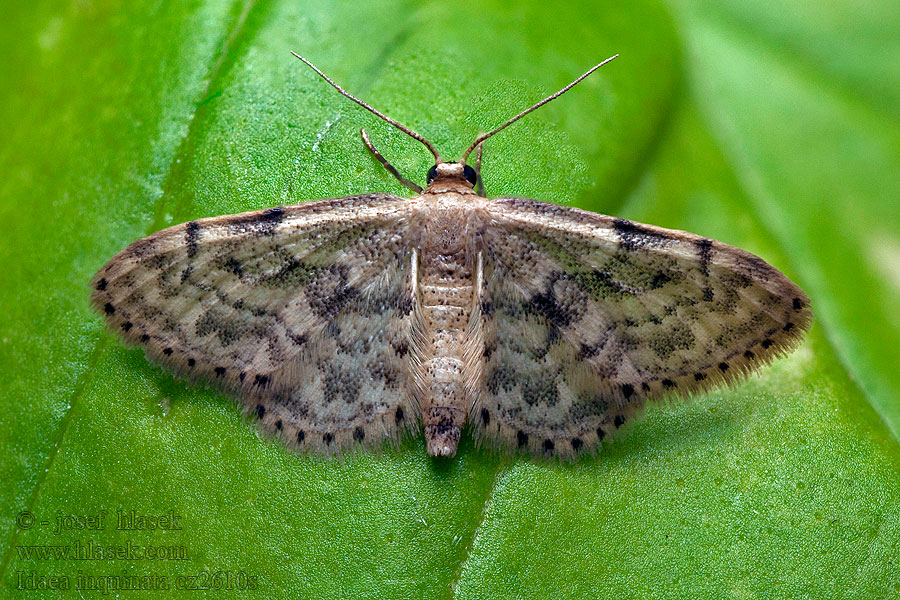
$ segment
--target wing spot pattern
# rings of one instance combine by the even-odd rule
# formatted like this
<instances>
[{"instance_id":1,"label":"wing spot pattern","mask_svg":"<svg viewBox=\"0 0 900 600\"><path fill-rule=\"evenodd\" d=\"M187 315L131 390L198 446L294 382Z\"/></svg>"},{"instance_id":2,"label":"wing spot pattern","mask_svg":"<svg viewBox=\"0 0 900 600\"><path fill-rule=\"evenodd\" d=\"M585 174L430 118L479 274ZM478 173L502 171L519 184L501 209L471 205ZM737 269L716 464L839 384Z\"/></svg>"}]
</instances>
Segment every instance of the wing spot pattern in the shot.
<instances>
[{"instance_id":1,"label":"wing spot pattern","mask_svg":"<svg viewBox=\"0 0 900 600\"><path fill-rule=\"evenodd\" d=\"M521 430L518 430L516 435L518 448L522 448L528 445L529 438L528 434Z\"/></svg>"}]
</instances>

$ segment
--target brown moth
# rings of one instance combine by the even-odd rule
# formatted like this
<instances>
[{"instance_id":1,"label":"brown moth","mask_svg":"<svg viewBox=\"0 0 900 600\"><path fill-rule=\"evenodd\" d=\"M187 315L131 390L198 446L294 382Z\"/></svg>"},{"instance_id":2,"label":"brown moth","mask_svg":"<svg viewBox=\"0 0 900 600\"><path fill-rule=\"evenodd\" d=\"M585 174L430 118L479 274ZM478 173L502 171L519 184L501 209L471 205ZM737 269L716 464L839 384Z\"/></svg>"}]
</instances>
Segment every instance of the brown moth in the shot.
<instances>
[{"instance_id":1,"label":"brown moth","mask_svg":"<svg viewBox=\"0 0 900 600\"><path fill-rule=\"evenodd\" d=\"M399 437L422 422L430 456L453 456L467 422L481 445L566 458L596 449L651 401L673 394L690 395L738 379L795 347L813 320L807 296L783 274L753 254L708 238L529 199L484 197L479 171L482 142L526 114L561 95L613 57L475 141L457 162L445 162L426 139L347 93L304 58L294 54L341 93L424 144L435 157L424 189L402 177L361 134L368 148L397 179L416 193L412 198L370 194L190 221L138 240L112 258L92 279L92 304L127 342L143 346L149 358L183 376L211 383L238 396L264 427L304 450L330 454ZM476 169L466 164L467 157L477 149Z\"/></svg>"}]
</instances>

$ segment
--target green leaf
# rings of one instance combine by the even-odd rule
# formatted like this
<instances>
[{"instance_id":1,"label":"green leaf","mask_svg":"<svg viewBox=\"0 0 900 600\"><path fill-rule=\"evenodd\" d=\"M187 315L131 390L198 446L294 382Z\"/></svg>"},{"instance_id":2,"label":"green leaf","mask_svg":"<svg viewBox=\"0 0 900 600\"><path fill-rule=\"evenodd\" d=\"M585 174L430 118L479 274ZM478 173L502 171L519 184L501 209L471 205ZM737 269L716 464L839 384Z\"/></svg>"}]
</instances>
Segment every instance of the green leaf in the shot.
<instances>
[{"instance_id":1,"label":"green leaf","mask_svg":"<svg viewBox=\"0 0 900 600\"><path fill-rule=\"evenodd\" d=\"M582 1L552 7L537 3L334 3L248 2L142 2L15 6L0 27L0 117L5 141L0 148L0 217L6 225L0 252L0 468L0 585L9 597L24 597L56 575L92 598L113 584L168 585L170 590L105 590L123 597L166 597L191 584L208 597L563 597L897 597L900 593L900 372L900 147L896 10L885 0L869 3L865 12L844 4L638 2L604 6ZM367 191L406 193L363 149L357 130L365 126L378 147L405 175L420 182L431 162L422 147L340 96L287 53L292 49L310 58L346 88L429 138L451 159L476 136L613 53L622 55L569 93L498 135L485 146L484 173L488 194L540 198L708 235L750 250L782 269L810 293L818 322L801 349L734 388L656 408L595 459L564 465L490 456L466 441L453 461L428 459L421 437L381 453L362 453L336 460L298 456L259 436L230 400L174 379L106 331L87 304L89 277L117 250L152 231L188 219ZM162 546L180 560L112 559L75 561L40 557L45 544L75 549ZM178 529L117 530L118 512L178 516ZM88 521L67 516L104 514L102 529L76 529Z\"/></svg>"}]
</instances>

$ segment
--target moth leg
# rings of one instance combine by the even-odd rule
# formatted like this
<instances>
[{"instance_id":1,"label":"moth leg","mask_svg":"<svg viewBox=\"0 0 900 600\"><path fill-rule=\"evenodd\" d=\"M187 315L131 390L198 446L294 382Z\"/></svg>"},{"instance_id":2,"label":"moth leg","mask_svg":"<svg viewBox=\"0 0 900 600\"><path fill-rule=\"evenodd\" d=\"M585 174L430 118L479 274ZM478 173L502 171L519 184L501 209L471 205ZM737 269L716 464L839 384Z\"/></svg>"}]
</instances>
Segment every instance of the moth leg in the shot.
<instances>
[{"instance_id":1,"label":"moth leg","mask_svg":"<svg viewBox=\"0 0 900 600\"><path fill-rule=\"evenodd\" d=\"M483 144L478 144L476 151L476 165L475 169L477 178L475 190L478 195L485 198L485 190L481 174L481 170L482 148Z\"/></svg>"},{"instance_id":2,"label":"moth leg","mask_svg":"<svg viewBox=\"0 0 900 600\"><path fill-rule=\"evenodd\" d=\"M370 141L364 129L361 129L361 135L365 145L375 158L402 184L417 193L421 194L423 190L420 186L403 177L394 166L389 163L374 146Z\"/></svg>"}]
</instances>

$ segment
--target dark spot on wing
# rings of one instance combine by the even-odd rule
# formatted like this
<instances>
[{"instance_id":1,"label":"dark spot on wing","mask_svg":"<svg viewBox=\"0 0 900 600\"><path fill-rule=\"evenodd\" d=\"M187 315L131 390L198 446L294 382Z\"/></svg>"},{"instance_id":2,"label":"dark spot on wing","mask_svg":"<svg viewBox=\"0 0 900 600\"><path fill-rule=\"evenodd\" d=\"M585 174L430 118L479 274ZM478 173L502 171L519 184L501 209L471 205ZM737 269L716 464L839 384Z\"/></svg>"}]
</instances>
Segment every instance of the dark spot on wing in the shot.
<instances>
[{"instance_id":1,"label":"dark spot on wing","mask_svg":"<svg viewBox=\"0 0 900 600\"><path fill-rule=\"evenodd\" d=\"M791 331L794 327L795 325L791 322L789 322L784 325L783 330L783 331L787 332Z\"/></svg>"},{"instance_id":2,"label":"dark spot on wing","mask_svg":"<svg viewBox=\"0 0 900 600\"><path fill-rule=\"evenodd\" d=\"M283 429L283 423L281 419L278 419L275 424L276 429L280 431Z\"/></svg>"},{"instance_id":3,"label":"dark spot on wing","mask_svg":"<svg viewBox=\"0 0 900 600\"><path fill-rule=\"evenodd\" d=\"M580 438L576 437L571 440L571 444L574 451L577 452L583 447L583 442Z\"/></svg>"},{"instance_id":4,"label":"dark spot on wing","mask_svg":"<svg viewBox=\"0 0 900 600\"><path fill-rule=\"evenodd\" d=\"M398 425L404 421L404 412L402 407L397 407L396 411L395 412L395 421Z\"/></svg>"},{"instance_id":5,"label":"dark spot on wing","mask_svg":"<svg viewBox=\"0 0 900 600\"><path fill-rule=\"evenodd\" d=\"M623 396L627 399L631 397L634 393L634 387L630 384L622 384L621 388Z\"/></svg>"},{"instance_id":6,"label":"dark spot on wing","mask_svg":"<svg viewBox=\"0 0 900 600\"><path fill-rule=\"evenodd\" d=\"M407 315L411 313L413 308L413 300L410 294L404 292L400 297L398 301L397 308L398 313L402 315Z\"/></svg>"},{"instance_id":7,"label":"dark spot on wing","mask_svg":"<svg viewBox=\"0 0 900 600\"><path fill-rule=\"evenodd\" d=\"M284 218L285 212L284 208L279 206L280 207L274 207L266 210L260 215L259 220L261 222L276 225L282 222Z\"/></svg>"},{"instance_id":8,"label":"dark spot on wing","mask_svg":"<svg viewBox=\"0 0 900 600\"><path fill-rule=\"evenodd\" d=\"M300 334L296 334L289 330L285 330L285 333L290 340L297 346L302 346L306 344L309 339L307 333Z\"/></svg>"},{"instance_id":9,"label":"dark spot on wing","mask_svg":"<svg viewBox=\"0 0 900 600\"><path fill-rule=\"evenodd\" d=\"M481 416L483 424L486 426L490 423L490 412L485 408L484 407L481 411Z\"/></svg>"},{"instance_id":10,"label":"dark spot on wing","mask_svg":"<svg viewBox=\"0 0 900 600\"><path fill-rule=\"evenodd\" d=\"M225 375L226 372L226 368L221 366L217 366L215 369L215 374L220 377Z\"/></svg>"},{"instance_id":11,"label":"dark spot on wing","mask_svg":"<svg viewBox=\"0 0 900 600\"><path fill-rule=\"evenodd\" d=\"M223 268L228 271L238 276L242 275L243 269L243 265L233 257L229 256L223 263Z\"/></svg>"},{"instance_id":12,"label":"dark spot on wing","mask_svg":"<svg viewBox=\"0 0 900 600\"><path fill-rule=\"evenodd\" d=\"M718 364L718 368L723 372L727 371L729 368L729 364L726 362L721 362Z\"/></svg>"},{"instance_id":13,"label":"dark spot on wing","mask_svg":"<svg viewBox=\"0 0 900 600\"><path fill-rule=\"evenodd\" d=\"M506 392L512 391L516 384L516 377L515 373L503 366L497 366L490 374L487 378L486 385L491 394L496 395L502 389Z\"/></svg>"},{"instance_id":14,"label":"dark spot on wing","mask_svg":"<svg viewBox=\"0 0 900 600\"><path fill-rule=\"evenodd\" d=\"M121 326L122 330L126 332L127 332L133 327L133 323L129 321L125 321Z\"/></svg>"},{"instance_id":15,"label":"dark spot on wing","mask_svg":"<svg viewBox=\"0 0 900 600\"><path fill-rule=\"evenodd\" d=\"M767 338L761 342L761 346L765 349L767 349L772 346L774 342L770 339Z\"/></svg>"},{"instance_id":16,"label":"dark spot on wing","mask_svg":"<svg viewBox=\"0 0 900 600\"><path fill-rule=\"evenodd\" d=\"M668 274L662 271L659 271L654 274L650 282L650 289L658 289L668 283L672 281L672 277Z\"/></svg>"},{"instance_id":17,"label":"dark spot on wing","mask_svg":"<svg viewBox=\"0 0 900 600\"><path fill-rule=\"evenodd\" d=\"M555 445L553 441L549 439L545 439L543 443L543 447L544 451L549 453L553 451L555 447Z\"/></svg>"},{"instance_id":18,"label":"dark spot on wing","mask_svg":"<svg viewBox=\"0 0 900 600\"><path fill-rule=\"evenodd\" d=\"M709 274L709 264L711 259L712 247L712 240L707 238L703 238L696 241L695 244L697 253L700 263L700 268L703 275L708 276Z\"/></svg>"},{"instance_id":19,"label":"dark spot on wing","mask_svg":"<svg viewBox=\"0 0 900 600\"><path fill-rule=\"evenodd\" d=\"M104 310L107 315L111 315L115 313L115 308L111 303L107 302L104 306Z\"/></svg>"},{"instance_id":20,"label":"dark spot on wing","mask_svg":"<svg viewBox=\"0 0 900 600\"><path fill-rule=\"evenodd\" d=\"M142 334L140 340L143 343L147 343L145 342L149 341L150 337L148 334Z\"/></svg>"},{"instance_id":21,"label":"dark spot on wing","mask_svg":"<svg viewBox=\"0 0 900 600\"><path fill-rule=\"evenodd\" d=\"M628 295L634 295L621 282L614 278L612 274L604 270L595 269L585 272L578 272L573 275L575 280L581 289L587 294L596 298L618 298Z\"/></svg>"},{"instance_id":22,"label":"dark spot on wing","mask_svg":"<svg viewBox=\"0 0 900 600\"><path fill-rule=\"evenodd\" d=\"M550 406L554 406L558 403L559 397L559 393L556 382L550 377L541 376L527 378L521 381L521 388L523 400L530 405L543 404Z\"/></svg>"},{"instance_id":23,"label":"dark spot on wing","mask_svg":"<svg viewBox=\"0 0 900 600\"><path fill-rule=\"evenodd\" d=\"M616 428L620 428L624 425L626 421L626 417L623 415L616 415L614 418L613 423Z\"/></svg>"},{"instance_id":24,"label":"dark spot on wing","mask_svg":"<svg viewBox=\"0 0 900 600\"><path fill-rule=\"evenodd\" d=\"M163 350L163 354L167 356L171 356L173 353L173 349L171 348L166 348Z\"/></svg>"},{"instance_id":25,"label":"dark spot on wing","mask_svg":"<svg viewBox=\"0 0 900 600\"><path fill-rule=\"evenodd\" d=\"M606 434L602 427L598 427L596 431L598 439L599 440L603 440Z\"/></svg>"},{"instance_id":26,"label":"dark spot on wing","mask_svg":"<svg viewBox=\"0 0 900 600\"><path fill-rule=\"evenodd\" d=\"M591 357L595 356L602 350L606 343L606 339L602 343L598 344L590 344L592 345L581 344L579 349L578 356L581 359L591 358Z\"/></svg>"},{"instance_id":27,"label":"dark spot on wing","mask_svg":"<svg viewBox=\"0 0 900 600\"><path fill-rule=\"evenodd\" d=\"M248 216L233 217L230 221L228 225L233 233L242 234L246 233L260 235L273 235L278 224L282 222L285 215L285 211L283 207L275 207L259 213L255 213Z\"/></svg>"},{"instance_id":28,"label":"dark spot on wing","mask_svg":"<svg viewBox=\"0 0 900 600\"><path fill-rule=\"evenodd\" d=\"M318 266L308 264L300 260L292 259L287 262L276 272L260 279L258 285L270 287L287 288L293 288L306 285L323 270Z\"/></svg>"},{"instance_id":29,"label":"dark spot on wing","mask_svg":"<svg viewBox=\"0 0 900 600\"><path fill-rule=\"evenodd\" d=\"M196 255L198 248L200 226L196 221L192 221L187 223L185 231L185 241L187 248L187 253L189 258L192 258Z\"/></svg>"},{"instance_id":30,"label":"dark spot on wing","mask_svg":"<svg viewBox=\"0 0 900 600\"><path fill-rule=\"evenodd\" d=\"M106 289L108 283L106 278L101 278L97 283L96 288L97 290L102 291Z\"/></svg>"},{"instance_id":31,"label":"dark spot on wing","mask_svg":"<svg viewBox=\"0 0 900 600\"><path fill-rule=\"evenodd\" d=\"M262 374L257 374L254 380L254 384L260 387L266 387L269 382L269 376Z\"/></svg>"},{"instance_id":32,"label":"dark spot on wing","mask_svg":"<svg viewBox=\"0 0 900 600\"><path fill-rule=\"evenodd\" d=\"M266 411L265 407L261 404L257 404L255 408L255 413L258 418L261 419L263 418L266 412Z\"/></svg>"},{"instance_id":33,"label":"dark spot on wing","mask_svg":"<svg viewBox=\"0 0 900 600\"><path fill-rule=\"evenodd\" d=\"M799 298L794 298L792 302L793 309L797 311L799 311L803 309L803 303L801 299Z\"/></svg>"},{"instance_id":34,"label":"dark spot on wing","mask_svg":"<svg viewBox=\"0 0 900 600\"><path fill-rule=\"evenodd\" d=\"M649 392L651 388L647 382L642 382L641 385L642 390L646 392Z\"/></svg>"},{"instance_id":35,"label":"dark spot on wing","mask_svg":"<svg viewBox=\"0 0 900 600\"><path fill-rule=\"evenodd\" d=\"M539 294L535 294L528 302L528 307L533 311L543 316L547 322L555 327L560 328L568 326L572 319L572 316L566 308L558 303L555 298L551 287L544 292Z\"/></svg>"},{"instance_id":36,"label":"dark spot on wing","mask_svg":"<svg viewBox=\"0 0 900 600\"><path fill-rule=\"evenodd\" d=\"M189 358L187 362L188 366L190 367L194 367L196 364L196 360L193 358Z\"/></svg>"},{"instance_id":37,"label":"dark spot on wing","mask_svg":"<svg viewBox=\"0 0 900 600\"><path fill-rule=\"evenodd\" d=\"M755 358L755 354L752 351L748 350L744 352L744 356L746 359L751 360Z\"/></svg>"},{"instance_id":38,"label":"dark spot on wing","mask_svg":"<svg viewBox=\"0 0 900 600\"><path fill-rule=\"evenodd\" d=\"M521 448L527 445L529 437L528 434L521 430L519 430L516 435L518 447Z\"/></svg>"},{"instance_id":39,"label":"dark spot on wing","mask_svg":"<svg viewBox=\"0 0 900 600\"><path fill-rule=\"evenodd\" d=\"M323 434L323 440L328 446L332 443L334 439L334 435L330 432Z\"/></svg>"},{"instance_id":40,"label":"dark spot on wing","mask_svg":"<svg viewBox=\"0 0 900 600\"><path fill-rule=\"evenodd\" d=\"M676 383L673 380L669 379L663 379L661 383L662 383L663 387L667 389L671 389L676 387Z\"/></svg>"},{"instance_id":41,"label":"dark spot on wing","mask_svg":"<svg viewBox=\"0 0 900 600\"><path fill-rule=\"evenodd\" d=\"M621 246L627 250L665 245L671 240L668 236L664 234L650 230L634 222L624 219L615 219L613 223L614 230L618 233Z\"/></svg>"},{"instance_id":42,"label":"dark spot on wing","mask_svg":"<svg viewBox=\"0 0 900 600\"><path fill-rule=\"evenodd\" d=\"M338 267L323 271L324 277L311 281L306 291L310 305L316 315L326 320L331 320L349 303L361 295L357 288L347 285L347 275L346 270Z\"/></svg>"},{"instance_id":43,"label":"dark spot on wing","mask_svg":"<svg viewBox=\"0 0 900 600\"><path fill-rule=\"evenodd\" d=\"M701 381L705 380L707 376L702 372L698 372L694 374L694 377L695 381Z\"/></svg>"},{"instance_id":44,"label":"dark spot on wing","mask_svg":"<svg viewBox=\"0 0 900 600\"><path fill-rule=\"evenodd\" d=\"M365 437L365 433L362 427L356 427L353 433L353 438L358 442L362 442Z\"/></svg>"},{"instance_id":45,"label":"dark spot on wing","mask_svg":"<svg viewBox=\"0 0 900 600\"><path fill-rule=\"evenodd\" d=\"M297 441L298 443L302 443L305 439L306 435L304 430L299 430L297 434Z\"/></svg>"}]
</instances>

